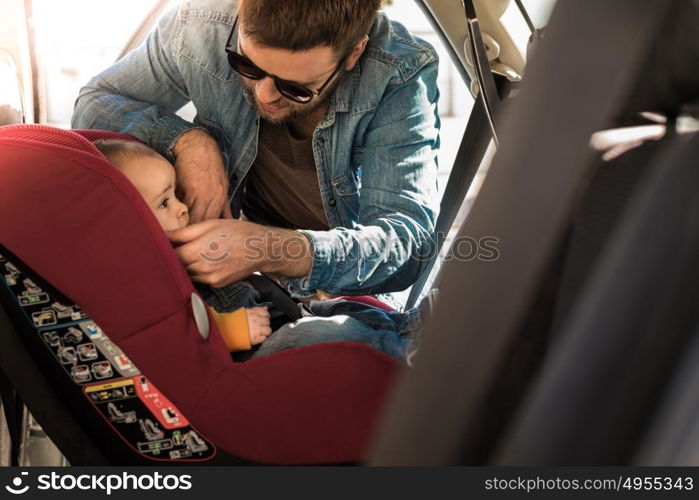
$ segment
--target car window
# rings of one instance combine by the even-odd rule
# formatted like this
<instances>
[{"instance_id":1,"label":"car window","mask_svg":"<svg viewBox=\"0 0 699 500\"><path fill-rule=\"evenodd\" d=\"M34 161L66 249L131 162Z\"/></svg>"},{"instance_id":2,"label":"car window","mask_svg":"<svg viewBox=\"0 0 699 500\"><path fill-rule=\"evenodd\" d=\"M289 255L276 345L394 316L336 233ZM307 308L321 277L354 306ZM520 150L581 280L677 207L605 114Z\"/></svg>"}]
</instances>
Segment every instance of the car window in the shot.
<instances>
[{"instance_id":1,"label":"car window","mask_svg":"<svg viewBox=\"0 0 699 500\"><path fill-rule=\"evenodd\" d=\"M81 87L93 76L113 64L121 50L147 14L156 4L158 0L121 0L114 2L87 0L33 0L33 22L35 26L37 47L44 81L51 83L44 86L47 109L47 124L62 127L69 127L74 101Z\"/></svg>"},{"instance_id":2,"label":"car window","mask_svg":"<svg viewBox=\"0 0 699 500\"><path fill-rule=\"evenodd\" d=\"M22 96L20 83L17 74L16 66L13 61L9 53L0 50L0 126L12 124L22 123L24 118L23 114Z\"/></svg>"},{"instance_id":3,"label":"car window","mask_svg":"<svg viewBox=\"0 0 699 500\"><path fill-rule=\"evenodd\" d=\"M530 29L519 9L515 1L512 0L501 18L502 24L512 36L513 40L522 54L526 56L527 44L530 33ZM556 0L522 0L522 4L526 10L535 28L539 29L544 27L547 23Z\"/></svg>"}]
</instances>

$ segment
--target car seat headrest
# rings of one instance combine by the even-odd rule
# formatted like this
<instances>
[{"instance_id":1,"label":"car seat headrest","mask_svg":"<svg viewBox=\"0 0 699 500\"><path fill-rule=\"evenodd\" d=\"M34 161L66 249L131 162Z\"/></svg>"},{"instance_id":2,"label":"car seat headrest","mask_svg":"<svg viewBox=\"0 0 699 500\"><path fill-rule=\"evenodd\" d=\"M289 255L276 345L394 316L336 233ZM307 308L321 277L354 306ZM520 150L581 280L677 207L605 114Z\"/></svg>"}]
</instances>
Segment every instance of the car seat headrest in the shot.
<instances>
[{"instance_id":1,"label":"car seat headrest","mask_svg":"<svg viewBox=\"0 0 699 500\"><path fill-rule=\"evenodd\" d=\"M102 139L119 139L131 141L138 141L138 139L128 135L110 131L85 129L65 130L45 125L35 125L14 124L9 126L0 127L0 137L4 139L15 139L19 140L37 142L45 144L52 144L68 148L93 154L104 159L104 155L92 144L96 141Z\"/></svg>"},{"instance_id":2,"label":"car seat headrest","mask_svg":"<svg viewBox=\"0 0 699 500\"><path fill-rule=\"evenodd\" d=\"M11 125L0 128L0 137L7 139L14 139L44 143L57 145L93 154L101 158L103 156L90 140L72 131L64 130L44 125Z\"/></svg>"},{"instance_id":3,"label":"car seat headrest","mask_svg":"<svg viewBox=\"0 0 699 500\"><path fill-rule=\"evenodd\" d=\"M41 276L73 300L81 303L86 311L105 328L109 328L115 339L161 320L163 316L189 304L193 286L151 210L134 187L117 169L112 167L90 141L80 133L41 125L0 126L0 219L0 242ZM127 310L141 310L141 314L130 317L115 313L110 301L117 301ZM115 136L110 132L95 133L99 138Z\"/></svg>"},{"instance_id":4,"label":"car seat headrest","mask_svg":"<svg viewBox=\"0 0 699 500\"><path fill-rule=\"evenodd\" d=\"M699 116L699 74L696 70L694 62L699 58L699 39L696 35L696 27L699 22L699 1L674 2L667 17L663 22L656 40L650 49L645 63L640 70L638 81L630 96L625 115L645 111L656 111L673 117L683 112Z\"/></svg>"}]
</instances>

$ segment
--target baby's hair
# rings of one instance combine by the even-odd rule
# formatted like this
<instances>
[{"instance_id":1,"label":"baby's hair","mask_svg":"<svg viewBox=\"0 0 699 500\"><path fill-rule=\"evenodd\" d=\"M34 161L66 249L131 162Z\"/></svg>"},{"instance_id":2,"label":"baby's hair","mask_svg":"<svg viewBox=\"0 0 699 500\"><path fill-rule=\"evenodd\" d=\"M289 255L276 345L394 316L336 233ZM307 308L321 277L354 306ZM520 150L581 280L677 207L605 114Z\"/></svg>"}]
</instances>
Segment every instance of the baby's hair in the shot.
<instances>
[{"instance_id":1,"label":"baby's hair","mask_svg":"<svg viewBox=\"0 0 699 500\"><path fill-rule=\"evenodd\" d=\"M131 157L139 157L148 156L152 157L163 158L159 153L141 142L121 139L99 139L92 144L114 165L119 168L121 160Z\"/></svg>"}]
</instances>

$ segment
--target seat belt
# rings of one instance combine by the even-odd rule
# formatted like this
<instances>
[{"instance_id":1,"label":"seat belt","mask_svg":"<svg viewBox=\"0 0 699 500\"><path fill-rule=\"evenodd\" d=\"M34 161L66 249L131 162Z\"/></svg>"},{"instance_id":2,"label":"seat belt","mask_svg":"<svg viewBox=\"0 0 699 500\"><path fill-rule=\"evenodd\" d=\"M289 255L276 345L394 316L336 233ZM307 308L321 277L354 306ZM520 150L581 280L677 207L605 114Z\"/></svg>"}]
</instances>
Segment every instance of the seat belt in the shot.
<instances>
[{"instance_id":1,"label":"seat belt","mask_svg":"<svg viewBox=\"0 0 699 500\"><path fill-rule=\"evenodd\" d=\"M454 221L478 170L488 145L488 135L484 133L486 128L490 129L491 135L497 146L498 141L497 128L497 113L500 103L500 97L490 65L481 33L473 0L463 0L468 30L468 38L471 60L473 61L479 90L446 187L440 205L440 210L435 229L436 247L411 290L405 308L409 309L415 305L428 279Z\"/></svg>"},{"instance_id":2,"label":"seat belt","mask_svg":"<svg viewBox=\"0 0 699 500\"><path fill-rule=\"evenodd\" d=\"M405 308L409 309L415 305L429 278L456 217L477 173L486 151L490 137L487 133L487 120L482 100L477 100L474 104L471 114L454 162L440 205L440 210L435 227L435 248L411 289Z\"/></svg>"},{"instance_id":3,"label":"seat belt","mask_svg":"<svg viewBox=\"0 0 699 500\"><path fill-rule=\"evenodd\" d=\"M483 40L475 7L473 0L463 0L464 9L467 21L468 33L468 41L479 89L478 96L478 100L482 102L489 127L490 127L494 142L498 145L498 137L497 116L500 100L495 81L490 65Z\"/></svg>"},{"instance_id":4,"label":"seat belt","mask_svg":"<svg viewBox=\"0 0 699 500\"><path fill-rule=\"evenodd\" d=\"M244 279L253 286L270 302L271 302L288 317L290 321L295 321L303 317L314 315L306 305L292 298L287 291L270 278L263 274L253 274Z\"/></svg>"}]
</instances>

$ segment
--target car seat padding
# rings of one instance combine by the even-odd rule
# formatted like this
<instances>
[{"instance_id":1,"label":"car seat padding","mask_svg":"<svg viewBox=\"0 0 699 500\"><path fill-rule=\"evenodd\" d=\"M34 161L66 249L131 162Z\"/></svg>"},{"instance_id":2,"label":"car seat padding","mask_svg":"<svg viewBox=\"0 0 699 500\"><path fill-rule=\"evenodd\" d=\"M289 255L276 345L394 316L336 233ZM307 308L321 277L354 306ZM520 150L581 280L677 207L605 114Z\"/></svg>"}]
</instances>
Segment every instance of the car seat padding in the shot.
<instances>
[{"instance_id":1,"label":"car seat padding","mask_svg":"<svg viewBox=\"0 0 699 500\"><path fill-rule=\"evenodd\" d=\"M361 460L374 423L397 365L390 357L361 344L333 343L287 351L270 357L241 364L233 362L212 321L212 335L205 341L197 332L190 304L193 285L152 213L133 186L97 152L88 140L72 132L44 127L0 127L0 242L60 291L80 305L202 433L234 456L265 463L335 463Z\"/></svg>"}]
</instances>

